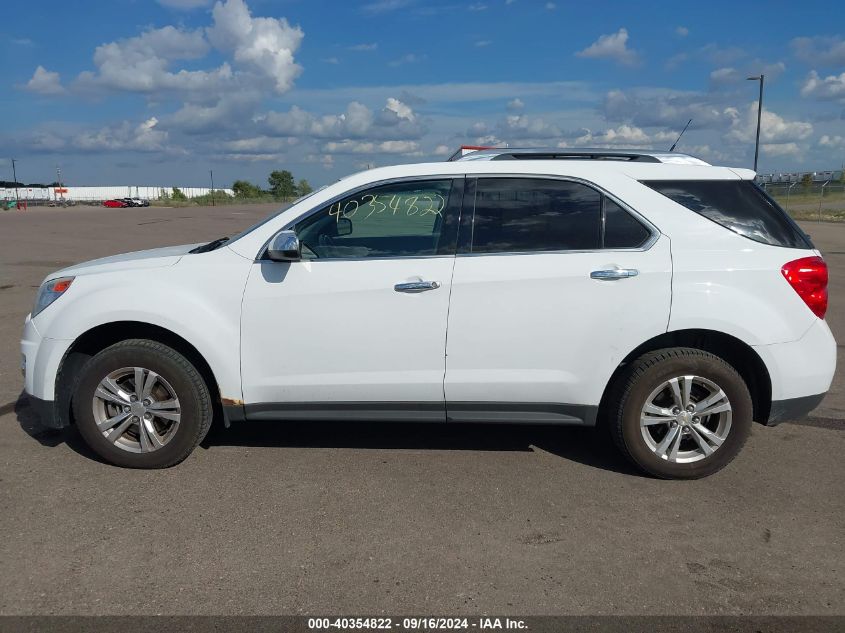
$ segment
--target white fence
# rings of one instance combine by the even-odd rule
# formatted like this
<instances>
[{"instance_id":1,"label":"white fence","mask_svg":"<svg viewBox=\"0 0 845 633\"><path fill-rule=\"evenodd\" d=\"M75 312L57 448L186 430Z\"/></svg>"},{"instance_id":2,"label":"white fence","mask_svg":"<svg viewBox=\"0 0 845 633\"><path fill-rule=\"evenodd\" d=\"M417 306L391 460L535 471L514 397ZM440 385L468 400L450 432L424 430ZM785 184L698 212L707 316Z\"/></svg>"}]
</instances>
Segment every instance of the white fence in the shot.
<instances>
[{"instance_id":1,"label":"white fence","mask_svg":"<svg viewBox=\"0 0 845 633\"><path fill-rule=\"evenodd\" d=\"M54 187L35 188L27 187L18 187L17 194L20 200L43 200L100 201L115 198L135 197L144 199L157 200L172 195L172 187L126 185L121 186L80 187L70 186L64 188L66 192L61 191L57 193ZM189 199L209 194L211 190L205 187L181 187L179 188ZM7 200L14 200L16 196L15 188L0 188L0 199ZM215 191L222 191L230 195L234 195L232 189L216 188Z\"/></svg>"}]
</instances>

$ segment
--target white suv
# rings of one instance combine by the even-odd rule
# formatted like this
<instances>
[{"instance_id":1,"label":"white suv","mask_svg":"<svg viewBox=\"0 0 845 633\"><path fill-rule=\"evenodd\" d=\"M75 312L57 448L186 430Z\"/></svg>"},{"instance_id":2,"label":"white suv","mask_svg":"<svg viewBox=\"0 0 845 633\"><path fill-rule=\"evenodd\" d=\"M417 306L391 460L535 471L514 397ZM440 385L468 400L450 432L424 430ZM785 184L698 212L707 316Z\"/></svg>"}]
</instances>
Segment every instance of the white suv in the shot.
<instances>
[{"instance_id":1,"label":"white suv","mask_svg":"<svg viewBox=\"0 0 845 633\"><path fill-rule=\"evenodd\" d=\"M689 156L643 152L491 150L476 152L458 161L379 168L347 177L234 237L201 245L177 246L100 259L50 274L40 289L22 341L25 388L46 425L59 428L74 422L89 445L109 462L130 467L167 467L182 461L203 438L213 420L307 420L550 423L606 427L620 449L643 470L663 478L695 478L713 473L731 461L747 439L752 421L770 425L806 414L822 400L835 372L836 344L824 319L827 302L827 267L807 236L754 184L752 171L712 166Z\"/></svg>"}]
</instances>

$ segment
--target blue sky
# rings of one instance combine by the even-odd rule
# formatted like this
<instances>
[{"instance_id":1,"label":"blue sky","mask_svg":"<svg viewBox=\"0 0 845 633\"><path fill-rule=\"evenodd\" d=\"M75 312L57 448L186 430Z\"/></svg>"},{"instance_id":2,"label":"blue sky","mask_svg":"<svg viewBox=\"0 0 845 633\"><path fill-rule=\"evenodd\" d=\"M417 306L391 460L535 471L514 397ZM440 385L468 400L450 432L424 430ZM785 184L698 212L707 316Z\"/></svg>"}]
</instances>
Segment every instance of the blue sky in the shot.
<instances>
[{"instance_id":1,"label":"blue sky","mask_svg":"<svg viewBox=\"0 0 845 633\"><path fill-rule=\"evenodd\" d=\"M16 4L13 28L0 43L2 72L7 84L0 102L0 140L7 154L19 160L19 181L51 181L59 165L68 184L205 185L211 168L220 187L242 177L265 185L268 172L282 167L319 185L368 166L442 159L460 145L669 147L689 117L694 121L678 148L719 164L751 166L758 85L744 78L764 71L767 77L760 171L833 169L845 163L845 36L842 14L828 2L550 2L538 0L369 0L351 1L289 0L116 0L76 4L50 0ZM4 160L0 179L11 179L11 170Z\"/></svg>"}]
</instances>

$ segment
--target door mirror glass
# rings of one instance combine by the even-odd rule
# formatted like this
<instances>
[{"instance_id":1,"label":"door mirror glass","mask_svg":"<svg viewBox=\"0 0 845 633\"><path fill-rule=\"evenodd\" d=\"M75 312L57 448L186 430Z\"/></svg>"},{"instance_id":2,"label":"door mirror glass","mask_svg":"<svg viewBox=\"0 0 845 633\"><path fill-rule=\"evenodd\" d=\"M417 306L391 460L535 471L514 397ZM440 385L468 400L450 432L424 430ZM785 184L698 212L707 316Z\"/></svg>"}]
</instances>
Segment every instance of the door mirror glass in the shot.
<instances>
[{"instance_id":1,"label":"door mirror glass","mask_svg":"<svg viewBox=\"0 0 845 633\"><path fill-rule=\"evenodd\" d=\"M267 250L267 256L274 261L299 261L301 258L301 244L295 232L291 230L283 230L276 234L272 239Z\"/></svg>"}]
</instances>

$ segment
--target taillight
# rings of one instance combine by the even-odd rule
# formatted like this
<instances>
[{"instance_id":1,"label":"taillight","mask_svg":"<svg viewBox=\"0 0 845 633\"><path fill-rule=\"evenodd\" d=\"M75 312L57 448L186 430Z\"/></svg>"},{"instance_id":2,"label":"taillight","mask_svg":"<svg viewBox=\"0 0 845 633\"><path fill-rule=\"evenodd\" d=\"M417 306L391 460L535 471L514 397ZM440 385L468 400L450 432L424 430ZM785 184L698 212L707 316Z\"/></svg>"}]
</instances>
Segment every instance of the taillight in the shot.
<instances>
[{"instance_id":1,"label":"taillight","mask_svg":"<svg viewBox=\"0 0 845 633\"><path fill-rule=\"evenodd\" d=\"M828 268L825 261L819 256L802 258L789 262L782 267L782 273L792 287L814 314L823 319L828 305Z\"/></svg>"}]
</instances>

